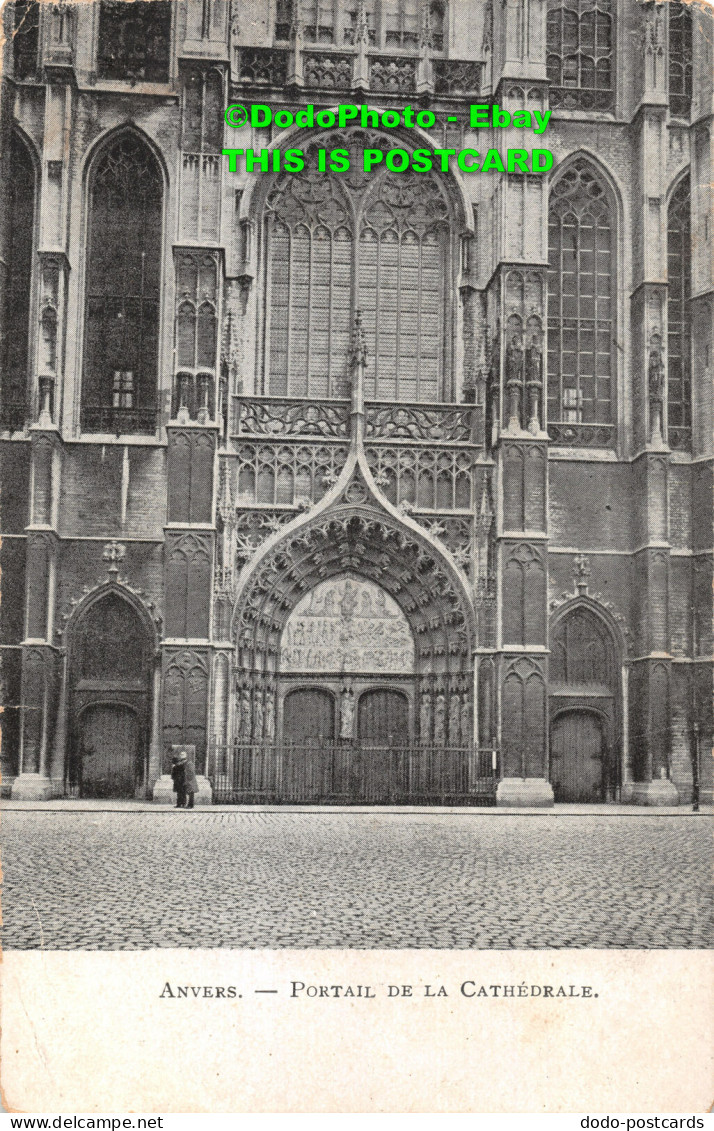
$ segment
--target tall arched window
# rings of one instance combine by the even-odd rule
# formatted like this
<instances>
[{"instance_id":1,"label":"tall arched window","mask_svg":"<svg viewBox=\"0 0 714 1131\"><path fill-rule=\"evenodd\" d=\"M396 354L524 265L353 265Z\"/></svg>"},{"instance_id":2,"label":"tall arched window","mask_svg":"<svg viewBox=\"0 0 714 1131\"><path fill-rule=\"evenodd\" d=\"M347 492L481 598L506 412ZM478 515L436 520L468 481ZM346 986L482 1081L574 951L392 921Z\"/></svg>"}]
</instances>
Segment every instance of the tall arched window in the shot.
<instances>
[{"instance_id":1,"label":"tall arched window","mask_svg":"<svg viewBox=\"0 0 714 1131\"><path fill-rule=\"evenodd\" d=\"M131 3L121 0L101 0L99 19L98 52L97 66L99 77L108 79L164 83L168 81L171 37L171 0L135 0Z\"/></svg>"},{"instance_id":2,"label":"tall arched window","mask_svg":"<svg viewBox=\"0 0 714 1131\"><path fill-rule=\"evenodd\" d=\"M159 165L147 145L132 133L118 136L101 154L94 169L90 186L82 427L85 432L153 433L156 425L157 380L163 183Z\"/></svg>"},{"instance_id":3,"label":"tall arched window","mask_svg":"<svg viewBox=\"0 0 714 1131\"><path fill-rule=\"evenodd\" d=\"M614 36L614 0L548 0L547 35L547 74L550 81L550 104L552 108L611 111L614 105L613 68Z\"/></svg>"},{"instance_id":4,"label":"tall arched window","mask_svg":"<svg viewBox=\"0 0 714 1131\"><path fill-rule=\"evenodd\" d=\"M278 177L267 198L268 276L265 387L270 394L298 396L345 396L348 385L351 330L356 309L361 308L369 355L365 391L370 398L428 401L441 400L449 395L445 378L446 294L450 210L443 184L436 176L383 173L370 180L356 175L343 178L308 172Z\"/></svg>"},{"instance_id":5,"label":"tall arched window","mask_svg":"<svg viewBox=\"0 0 714 1131\"><path fill-rule=\"evenodd\" d=\"M605 447L612 442L612 430L605 427L613 422L614 380L615 289L614 216L608 192L586 159L577 159L556 182L551 192L549 208L548 395L549 426L554 440L570 444L591 444Z\"/></svg>"},{"instance_id":6,"label":"tall arched window","mask_svg":"<svg viewBox=\"0 0 714 1131\"><path fill-rule=\"evenodd\" d=\"M2 403L0 411L0 425L3 430L15 431L24 428L28 405L29 323L30 312L35 200L35 177L33 163L27 148L17 135L13 134L10 155L9 215L12 219L9 229L9 256L6 295L5 324L2 375Z\"/></svg>"},{"instance_id":7,"label":"tall arched window","mask_svg":"<svg viewBox=\"0 0 714 1131\"><path fill-rule=\"evenodd\" d=\"M442 399L444 349L445 273L448 207L438 181L415 174L390 174L382 175L365 197L360 233L358 274L359 304L363 310L365 330L373 355L366 376L366 393L379 399L431 401Z\"/></svg>"},{"instance_id":8,"label":"tall arched window","mask_svg":"<svg viewBox=\"0 0 714 1131\"><path fill-rule=\"evenodd\" d=\"M688 119L690 113L692 96L692 65L693 55L692 32L692 15L690 7L679 0L672 0L667 5L669 20L669 54L668 63L669 85L669 104L672 115Z\"/></svg>"},{"instance_id":9,"label":"tall arched window","mask_svg":"<svg viewBox=\"0 0 714 1131\"><path fill-rule=\"evenodd\" d=\"M690 181L687 175L679 184L669 203L667 243L668 259L668 437L672 448L688 448L691 437L691 363L689 302L691 286Z\"/></svg>"}]
</instances>

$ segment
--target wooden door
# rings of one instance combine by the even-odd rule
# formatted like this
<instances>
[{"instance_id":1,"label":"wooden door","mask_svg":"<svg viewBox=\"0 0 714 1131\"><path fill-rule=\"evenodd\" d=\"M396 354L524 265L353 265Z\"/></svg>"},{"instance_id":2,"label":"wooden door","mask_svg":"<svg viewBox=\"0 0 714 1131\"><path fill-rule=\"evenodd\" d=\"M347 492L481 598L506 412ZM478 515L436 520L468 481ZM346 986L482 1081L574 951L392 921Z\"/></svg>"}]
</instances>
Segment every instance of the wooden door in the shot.
<instances>
[{"instance_id":1,"label":"wooden door","mask_svg":"<svg viewBox=\"0 0 714 1131\"><path fill-rule=\"evenodd\" d=\"M283 711L283 739L286 744L329 745L334 742L335 728L335 697L327 690L315 688L293 690L285 697Z\"/></svg>"},{"instance_id":2,"label":"wooden door","mask_svg":"<svg viewBox=\"0 0 714 1131\"><path fill-rule=\"evenodd\" d=\"M87 708L80 717L78 749L80 796L98 798L133 798L143 775L137 714L127 707L119 704L98 704Z\"/></svg>"},{"instance_id":3,"label":"wooden door","mask_svg":"<svg viewBox=\"0 0 714 1131\"><path fill-rule=\"evenodd\" d=\"M407 697L402 692L380 688L364 692L360 697L358 712L358 737L361 745L386 746L409 746L409 718Z\"/></svg>"},{"instance_id":4,"label":"wooden door","mask_svg":"<svg viewBox=\"0 0 714 1131\"><path fill-rule=\"evenodd\" d=\"M570 711L557 717L552 725L551 738L551 780L556 802L598 802L604 799L605 746L602 720L597 714L585 711Z\"/></svg>"},{"instance_id":5,"label":"wooden door","mask_svg":"<svg viewBox=\"0 0 714 1131\"><path fill-rule=\"evenodd\" d=\"M403 799L408 791L409 743L409 714L407 697L401 692L381 688L364 692L359 699L357 727L359 742L353 774L354 789L366 803L388 803Z\"/></svg>"}]
</instances>

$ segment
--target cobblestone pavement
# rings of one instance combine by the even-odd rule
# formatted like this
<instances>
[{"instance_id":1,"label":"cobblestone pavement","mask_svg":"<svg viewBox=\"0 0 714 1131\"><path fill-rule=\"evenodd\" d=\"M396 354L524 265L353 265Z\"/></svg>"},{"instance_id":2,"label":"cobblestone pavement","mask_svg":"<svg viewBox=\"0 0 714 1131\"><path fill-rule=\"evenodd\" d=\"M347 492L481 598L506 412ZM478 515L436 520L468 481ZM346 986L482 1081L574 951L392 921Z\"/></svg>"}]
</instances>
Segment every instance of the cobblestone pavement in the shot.
<instances>
[{"instance_id":1,"label":"cobblestone pavement","mask_svg":"<svg viewBox=\"0 0 714 1131\"><path fill-rule=\"evenodd\" d=\"M5 812L2 817L3 946L15 949L142 949L155 947L326 948L694 948L712 946L711 821L701 816L628 816L392 813L172 812Z\"/></svg>"}]
</instances>

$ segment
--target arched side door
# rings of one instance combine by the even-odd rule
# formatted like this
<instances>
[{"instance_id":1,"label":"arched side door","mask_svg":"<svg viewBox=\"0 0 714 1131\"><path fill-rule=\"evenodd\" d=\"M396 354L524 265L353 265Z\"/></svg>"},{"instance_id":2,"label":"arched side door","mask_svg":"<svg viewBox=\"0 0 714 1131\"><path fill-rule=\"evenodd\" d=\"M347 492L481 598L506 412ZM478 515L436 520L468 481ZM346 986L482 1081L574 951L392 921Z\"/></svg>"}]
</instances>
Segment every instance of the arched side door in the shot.
<instances>
[{"instance_id":1,"label":"arched side door","mask_svg":"<svg viewBox=\"0 0 714 1131\"><path fill-rule=\"evenodd\" d=\"M551 731L551 781L556 802L601 802L604 798L607 768L606 720L595 712L584 710L573 710L559 714L553 721Z\"/></svg>"},{"instance_id":2,"label":"arched side door","mask_svg":"<svg viewBox=\"0 0 714 1131\"><path fill-rule=\"evenodd\" d=\"M141 796L146 783L150 703L150 671L152 643L148 629L137 610L120 592L110 591L101 596L85 609L71 631L69 672L71 719L67 782L70 793L99 798L125 798Z\"/></svg>"},{"instance_id":3,"label":"arched side door","mask_svg":"<svg viewBox=\"0 0 714 1131\"><path fill-rule=\"evenodd\" d=\"M80 796L92 798L133 798L144 774L137 713L122 703L97 703L86 708L80 716L77 739L78 757L76 769Z\"/></svg>"}]
</instances>

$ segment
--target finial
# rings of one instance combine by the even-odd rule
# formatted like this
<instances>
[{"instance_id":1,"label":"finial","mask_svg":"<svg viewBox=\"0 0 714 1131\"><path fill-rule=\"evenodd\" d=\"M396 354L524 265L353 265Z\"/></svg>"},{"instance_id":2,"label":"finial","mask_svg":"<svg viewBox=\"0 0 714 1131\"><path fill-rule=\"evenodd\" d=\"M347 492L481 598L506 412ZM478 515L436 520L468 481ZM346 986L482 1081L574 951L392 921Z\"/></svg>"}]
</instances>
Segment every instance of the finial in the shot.
<instances>
[{"instance_id":1,"label":"finial","mask_svg":"<svg viewBox=\"0 0 714 1131\"><path fill-rule=\"evenodd\" d=\"M124 559L126 551L125 546L114 539L108 543L104 547L102 556L103 560L109 562L108 571L109 574L118 574L118 563Z\"/></svg>"},{"instance_id":2,"label":"finial","mask_svg":"<svg viewBox=\"0 0 714 1131\"><path fill-rule=\"evenodd\" d=\"M589 578L591 571L588 558L582 553L576 556L574 561L575 567L574 578L578 592L582 594L587 594Z\"/></svg>"}]
</instances>

